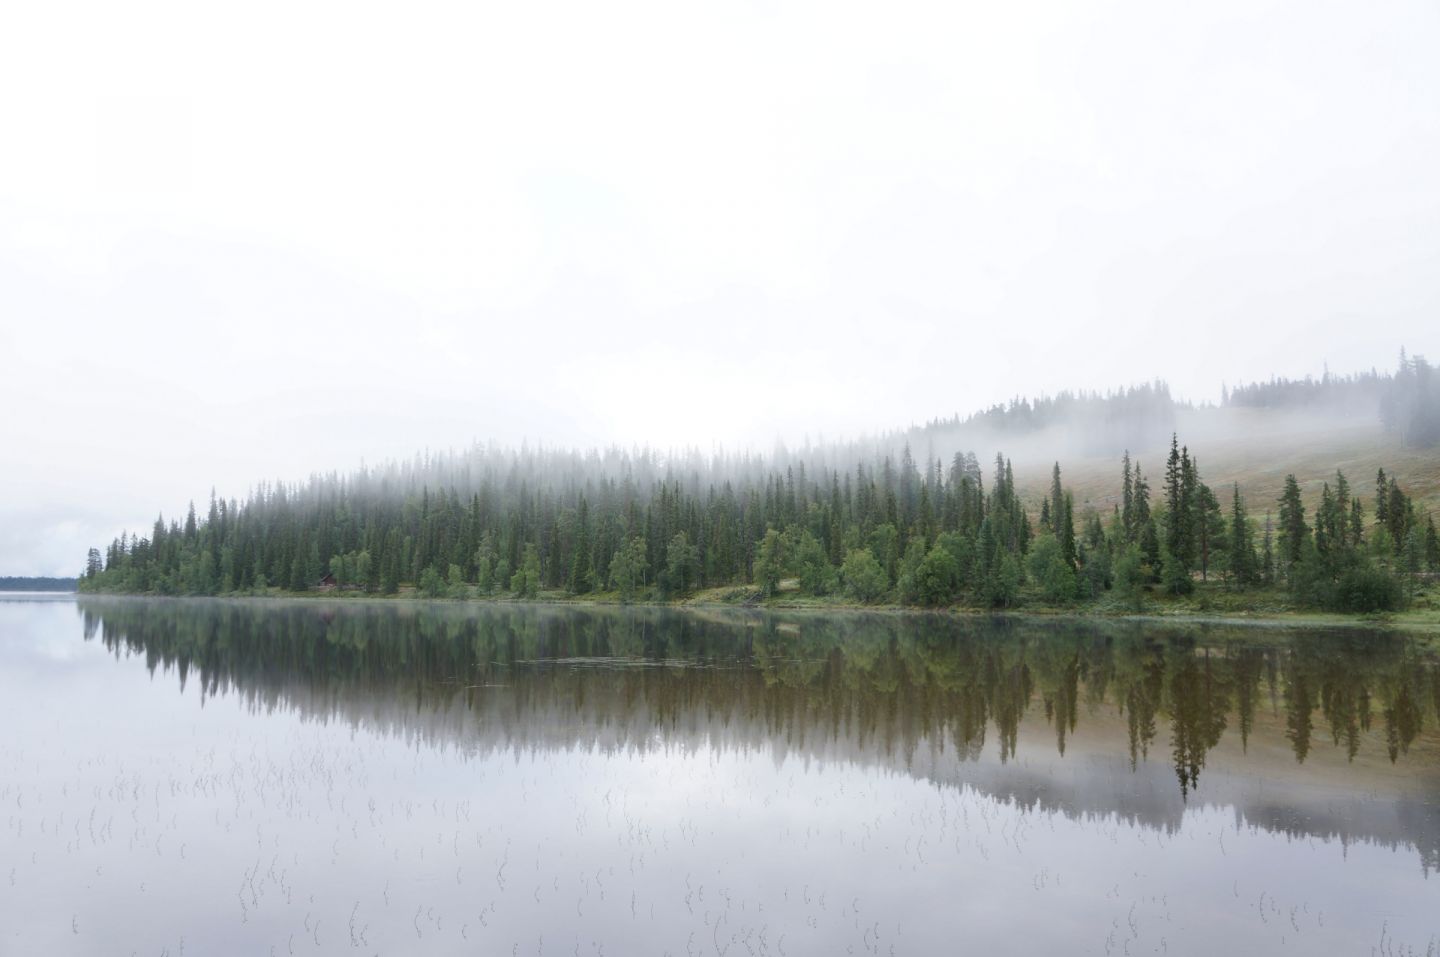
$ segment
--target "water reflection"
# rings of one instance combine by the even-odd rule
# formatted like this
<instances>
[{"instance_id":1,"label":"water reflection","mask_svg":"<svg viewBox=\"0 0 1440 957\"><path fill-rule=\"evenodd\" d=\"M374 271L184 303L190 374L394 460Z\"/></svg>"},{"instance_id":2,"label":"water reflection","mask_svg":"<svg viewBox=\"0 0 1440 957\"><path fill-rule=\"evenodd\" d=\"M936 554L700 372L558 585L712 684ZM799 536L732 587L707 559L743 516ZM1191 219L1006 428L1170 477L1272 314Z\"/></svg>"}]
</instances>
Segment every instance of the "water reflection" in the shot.
<instances>
[{"instance_id":1,"label":"water reflection","mask_svg":"<svg viewBox=\"0 0 1440 957\"><path fill-rule=\"evenodd\" d=\"M87 599L81 603L85 632L121 657L136 656L205 696L237 695L261 710L292 709L308 719L345 721L436 747L483 754L503 750L770 749L776 757L877 765L943 784L965 784L1021 806L1124 819L1173 832L1193 804L1233 806L1238 820L1273 831L1415 847L1426 870L1440 866L1440 810L1432 800L1440 781L1434 758L1440 673L1435 660L1402 635L1380 631L1307 629L1296 634L1258 628L846 614L833 615L523 606L427 606L410 603L293 603ZM1282 746L1292 760L1272 760Z\"/></svg>"}]
</instances>

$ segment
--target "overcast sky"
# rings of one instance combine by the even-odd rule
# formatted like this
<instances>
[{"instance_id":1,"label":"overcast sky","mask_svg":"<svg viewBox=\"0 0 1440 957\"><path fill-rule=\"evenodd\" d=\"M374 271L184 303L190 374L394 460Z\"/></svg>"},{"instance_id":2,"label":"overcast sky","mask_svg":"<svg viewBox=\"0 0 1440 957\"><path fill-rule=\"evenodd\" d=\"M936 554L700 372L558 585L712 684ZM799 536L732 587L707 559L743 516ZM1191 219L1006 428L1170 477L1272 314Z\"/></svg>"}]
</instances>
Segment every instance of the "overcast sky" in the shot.
<instances>
[{"instance_id":1,"label":"overcast sky","mask_svg":"<svg viewBox=\"0 0 1440 957\"><path fill-rule=\"evenodd\" d=\"M8 6L0 48L0 574L74 574L86 549L209 495L242 496L257 478L290 478L478 440L726 446L869 432L1063 387L1104 389L1163 376L1183 397L1217 398L1221 381L1393 365L1397 349L1433 346L1440 300L1440 9L1435 3L1157 3L481 3L59 2Z\"/></svg>"}]
</instances>

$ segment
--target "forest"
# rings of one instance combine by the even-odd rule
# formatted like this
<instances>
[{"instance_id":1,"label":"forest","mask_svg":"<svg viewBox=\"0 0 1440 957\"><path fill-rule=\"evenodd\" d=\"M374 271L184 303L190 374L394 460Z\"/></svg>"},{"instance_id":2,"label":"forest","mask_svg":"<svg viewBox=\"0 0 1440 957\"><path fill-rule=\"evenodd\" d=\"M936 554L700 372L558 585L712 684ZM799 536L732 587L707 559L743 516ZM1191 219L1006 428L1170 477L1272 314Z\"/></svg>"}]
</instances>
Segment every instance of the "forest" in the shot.
<instances>
[{"instance_id":1,"label":"forest","mask_svg":"<svg viewBox=\"0 0 1440 957\"><path fill-rule=\"evenodd\" d=\"M872 439L759 455L610 449L585 451L487 445L299 483L261 484L243 501L212 497L203 515L191 504L183 522L158 517L148 535L124 533L103 550L91 548L78 586L82 591L175 595L235 595L318 590L441 598L593 598L626 602L707 599L750 602L775 599L980 609L1085 605L1135 611L1152 599L1193 594L1251 596L1289 608L1365 613L1403 609L1440 571L1436 522L1386 470L1353 479L1337 470L1308 505L1293 474L1276 501L1247 502L1238 486L1213 488L1203 480L1196 456L1172 433L1168 455L1154 473L1121 451L1110 508L1077 507L1058 461L1051 470L1048 494L1021 500L1011 460L997 453L988 475L973 452L914 457L911 441L933 448L977 428L1017 440L1040 429L1083 434L1107 449L1173 424L1181 406L1159 382L1106 395L1064 393ZM1427 360L1401 352L1397 371L1249 384L1223 389L1224 406L1314 412L1363 409L1410 448L1440 444L1440 390Z\"/></svg>"},{"instance_id":2,"label":"forest","mask_svg":"<svg viewBox=\"0 0 1440 957\"><path fill-rule=\"evenodd\" d=\"M1398 611L1440 568L1436 522L1382 469L1365 492L1338 470L1309 510L1292 474L1279 500L1251 506L1236 488L1212 490L1177 435L1157 474L1125 454L1117 467L1118 494L1110 511L1077 510L1059 462L1053 465L1049 495L1026 504L1017 493L1012 463L998 454L987 477L973 453L917 462L909 450L871 462L796 461L782 470L750 457L662 461L651 453L476 449L347 476L317 476L302 485L263 485L243 503L212 498L202 515L191 506L183 522L158 518L148 536L124 534L103 551L91 548L80 584L81 591L177 595L227 595L316 590L444 598L591 596L624 601L672 601L726 586L747 602L791 595L864 604L990 608L1093 605L1138 609L1152 596L1185 596L1199 587L1230 593L1281 593L1290 606L1345 612Z\"/></svg>"}]
</instances>

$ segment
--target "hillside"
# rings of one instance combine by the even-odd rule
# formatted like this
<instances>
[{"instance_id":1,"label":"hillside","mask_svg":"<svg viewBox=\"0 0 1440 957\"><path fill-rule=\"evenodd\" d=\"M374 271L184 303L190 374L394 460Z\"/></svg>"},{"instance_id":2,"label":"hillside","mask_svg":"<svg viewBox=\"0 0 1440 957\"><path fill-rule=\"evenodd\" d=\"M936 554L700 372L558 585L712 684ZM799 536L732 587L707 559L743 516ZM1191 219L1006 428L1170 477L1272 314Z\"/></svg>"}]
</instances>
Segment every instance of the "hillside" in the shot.
<instances>
[{"instance_id":1,"label":"hillside","mask_svg":"<svg viewBox=\"0 0 1440 957\"><path fill-rule=\"evenodd\" d=\"M1381 467L1411 495L1419 509L1440 515L1440 449L1404 447L1397 435L1387 434L1376 419L1349 418L1328 426L1275 410L1204 410L1183 415L1175 425L1180 439L1197 457L1202 479L1219 493L1238 483L1253 515L1259 517L1279 499L1287 473L1296 475L1307 506L1313 511L1325 481L1333 485L1336 468L1343 471L1368 509L1373 508L1374 480ZM1120 503L1120 457L1118 453L1062 459L1065 482L1074 492L1077 506L1107 513ZM1017 460L1017 485L1025 501L1036 503L1049 492L1049 474L1032 461L1022 471ZM1165 435L1130 452L1152 481L1161 475L1170 437ZM1231 430L1227 435L1205 419L1224 417Z\"/></svg>"}]
</instances>

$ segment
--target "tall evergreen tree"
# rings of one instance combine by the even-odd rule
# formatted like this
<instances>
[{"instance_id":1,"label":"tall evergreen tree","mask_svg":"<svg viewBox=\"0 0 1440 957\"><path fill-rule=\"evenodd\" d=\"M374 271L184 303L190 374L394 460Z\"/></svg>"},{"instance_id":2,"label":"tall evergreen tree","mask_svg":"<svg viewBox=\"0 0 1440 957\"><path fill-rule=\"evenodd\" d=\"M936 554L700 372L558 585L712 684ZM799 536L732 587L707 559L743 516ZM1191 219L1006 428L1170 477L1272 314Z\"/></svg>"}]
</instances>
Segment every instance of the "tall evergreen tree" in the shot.
<instances>
[{"instance_id":1,"label":"tall evergreen tree","mask_svg":"<svg viewBox=\"0 0 1440 957\"><path fill-rule=\"evenodd\" d=\"M1227 567L1229 581L1238 588L1246 588L1256 583L1257 574L1252 532L1237 482L1232 486L1232 505L1228 532Z\"/></svg>"},{"instance_id":2,"label":"tall evergreen tree","mask_svg":"<svg viewBox=\"0 0 1440 957\"><path fill-rule=\"evenodd\" d=\"M573 594L583 594L590 591L593 583L591 563L591 551L588 506L586 499L581 496L575 518L574 538L571 550L571 560L568 581L568 589Z\"/></svg>"},{"instance_id":3,"label":"tall evergreen tree","mask_svg":"<svg viewBox=\"0 0 1440 957\"><path fill-rule=\"evenodd\" d=\"M1131 459L1128 449L1124 452L1122 463L1122 499L1120 509L1121 528L1126 542L1131 542L1135 540L1134 490Z\"/></svg>"},{"instance_id":4,"label":"tall evergreen tree","mask_svg":"<svg viewBox=\"0 0 1440 957\"><path fill-rule=\"evenodd\" d=\"M1293 473L1286 476L1284 490L1278 502L1278 527L1277 538L1278 558L1281 565L1287 572L1300 561L1310 534L1310 528L1306 521L1305 510L1297 480Z\"/></svg>"},{"instance_id":5,"label":"tall evergreen tree","mask_svg":"<svg viewBox=\"0 0 1440 957\"><path fill-rule=\"evenodd\" d=\"M1227 547L1224 522L1219 502L1210 488L1203 483L1199 483L1195 495L1195 520L1196 542L1202 581L1208 581L1208 572L1212 559L1212 553L1218 552L1223 553Z\"/></svg>"}]
</instances>

